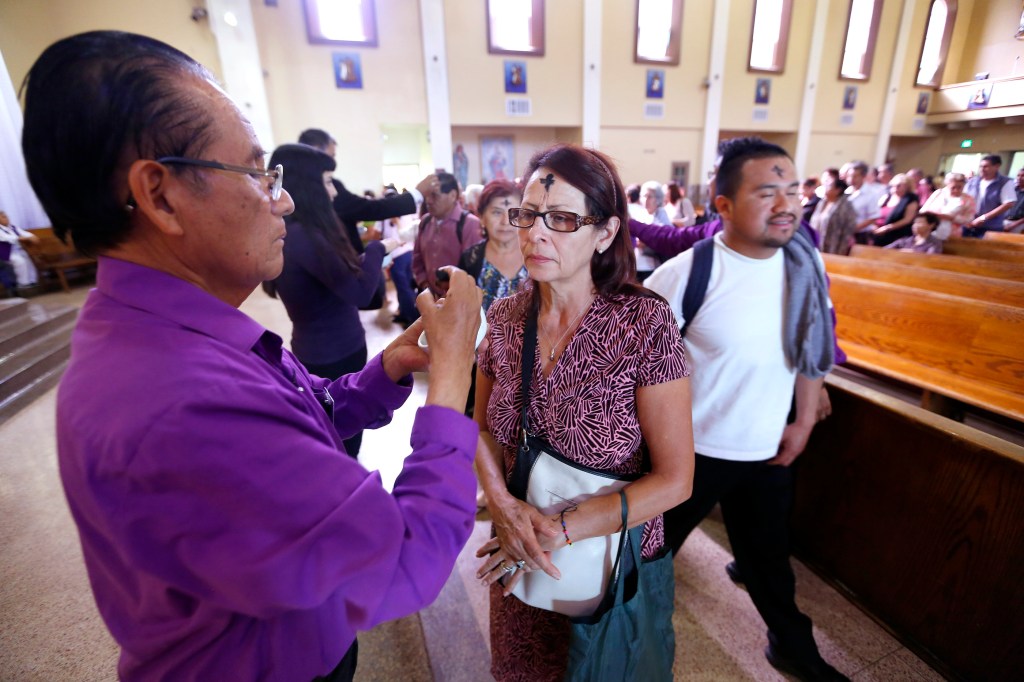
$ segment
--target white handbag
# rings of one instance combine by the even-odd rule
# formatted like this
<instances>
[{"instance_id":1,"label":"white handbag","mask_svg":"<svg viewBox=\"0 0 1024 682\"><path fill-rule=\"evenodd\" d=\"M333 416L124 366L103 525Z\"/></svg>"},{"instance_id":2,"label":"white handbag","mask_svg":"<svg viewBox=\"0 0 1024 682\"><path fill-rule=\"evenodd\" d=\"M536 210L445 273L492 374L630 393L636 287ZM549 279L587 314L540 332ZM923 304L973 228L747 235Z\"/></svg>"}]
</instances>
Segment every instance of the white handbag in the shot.
<instances>
[{"instance_id":1,"label":"white handbag","mask_svg":"<svg viewBox=\"0 0 1024 682\"><path fill-rule=\"evenodd\" d=\"M536 341L536 317L530 314L527 321L524 339L522 389L522 432L509 488L513 495L538 509L547 516L557 515L563 510L596 496L610 494L620 490L644 474L621 475L593 469L571 461L555 451L541 439L528 434L527 413L529 390L533 370ZM616 557L620 531L611 534L577 541L551 552L550 558L561 574L561 580L556 580L542 571L524 572L511 593L528 605L574 617L589 616L595 613L605 597Z\"/></svg>"}]
</instances>

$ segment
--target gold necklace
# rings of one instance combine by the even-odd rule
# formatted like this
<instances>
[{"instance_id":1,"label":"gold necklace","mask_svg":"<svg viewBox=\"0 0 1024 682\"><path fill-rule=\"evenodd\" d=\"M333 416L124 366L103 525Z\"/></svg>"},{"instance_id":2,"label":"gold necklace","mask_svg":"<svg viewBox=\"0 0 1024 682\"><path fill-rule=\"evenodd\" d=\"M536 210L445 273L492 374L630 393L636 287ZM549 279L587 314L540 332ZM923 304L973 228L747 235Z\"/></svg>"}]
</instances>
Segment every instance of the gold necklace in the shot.
<instances>
[{"instance_id":1,"label":"gold necklace","mask_svg":"<svg viewBox=\"0 0 1024 682\"><path fill-rule=\"evenodd\" d=\"M572 321L567 328L559 338L555 345L551 345L547 336L539 324L538 328L545 341L549 343L550 348L549 361L554 361L557 346L562 342L568 334L575 326L592 304L594 299L592 299L580 312Z\"/></svg>"}]
</instances>

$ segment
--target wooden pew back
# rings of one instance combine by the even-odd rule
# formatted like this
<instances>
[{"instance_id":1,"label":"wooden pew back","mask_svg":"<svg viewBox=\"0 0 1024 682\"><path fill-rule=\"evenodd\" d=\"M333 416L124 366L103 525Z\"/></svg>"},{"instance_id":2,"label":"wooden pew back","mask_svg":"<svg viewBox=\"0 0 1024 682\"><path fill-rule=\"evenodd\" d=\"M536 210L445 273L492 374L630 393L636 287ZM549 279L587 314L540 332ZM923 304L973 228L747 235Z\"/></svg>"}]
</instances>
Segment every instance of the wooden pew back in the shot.
<instances>
[{"instance_id":1,"label":"wooden pew back","mask_svg":"<svg viewBox=\"0 0 1024 682\"><path fill-rule=\"evenodd\" d=\"M96 265L95 259L86 256L77 251L69 235L67 244L61 241L53 232L52 228L46 227L27 230L37 236L37 241L22 240L23 246L41 275L53 274L65 291L71 291L66 276L67 271L74 270L90 269Z\"/></svg>"},{"instance_id":2,"label":"wooden pew back","mask_svg":"<svg viewBox=\"0 0 1024 682\"><path fill-rule=\"evenodd\" d=\"M1018 680L1024 667L1024 591L1020 586L1024 559L1024 449L833 375L826 379L833 407L832 415L815 427L806 450L797 460L796 491L792 519L794 548L798 556L895 632L903 642L951 679Z\"/></svg>"},{"instance_id":3,"label":"wooden pew back","mask_svg":"<svg viewBox=\"0 0 1024 682\"><path fill-rule=\"evenodd\" d=\"M941 270L832 254L822 254L829 275L846 275L862 279L889 283L1012 306L1024 308L1024 281L1018 282Z\"/></svg>"},{"instance_id":4,"label":"wooden pew back","mask_svg":"<svg viewBox=\"0 0 1024 682\"><path fill-rule=\"evenodd\" d=\"M997 260L1014 263L1024 264L1024 245L1012 242L987 240L983 239L950 237L943 245L943 253L949 255Z\"/></svg>"},{"instance_id":5,"label":"wooden pew back","mask_svg":"<svg viewBox=\"0 0 1024 682\"><path fill-rule=\"evenodd\" d=\"M922 254L862 245L853 245L850 256L861 258L950 271L1016 281L1024 281L1024 263L1008 262L987 259L948 255Z\"/></svg>"},{"instance_id":6,"label":"wooden pew back","mask_svg":"<svg viewBox=\"0 0 1024 682\"><path fill-rule=\"evenodd\" d=\"M1013 233L992 231L988 231L983 235L983 240L1006 242L1014 243L1024 245L1024 234L1020 233Z\"/></svg>"},{"instance_id":7,"label":"wooden pew back","mask_svg":"<svg viewBox=\"0 0 1024 682\"><path fill-rule=\"evenodd\" d=\"M1024 422L1024 309L837 274L831 276L831 294L838 318L837 335L850 363Z\"/></svg>"}]
</instances>

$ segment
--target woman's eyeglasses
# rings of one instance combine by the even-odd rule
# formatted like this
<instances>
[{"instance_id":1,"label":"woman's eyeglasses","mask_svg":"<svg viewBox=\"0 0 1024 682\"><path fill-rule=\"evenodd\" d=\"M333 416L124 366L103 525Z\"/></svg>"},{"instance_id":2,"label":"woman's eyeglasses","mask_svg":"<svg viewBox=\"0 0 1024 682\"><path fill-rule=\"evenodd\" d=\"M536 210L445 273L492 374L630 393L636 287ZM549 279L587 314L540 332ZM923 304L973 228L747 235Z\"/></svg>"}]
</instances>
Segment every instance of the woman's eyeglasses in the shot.
<instances>
[{"instance_id":1,"label":"woman's eyeglasses","mask_svg":"<svg viewBox=\"0 0 1024 682\"><path fill-rule=\"evenodd\" d=\"M541 218L545 226L552 231L561 232L576 232L585 225L591 225L601 223L605 219L598 216L581 216L575 213L566 211L555 211L539 212L522 208L509 208L508 213L510 223L517 228L526 229L530 228L534 225L537 218Z\"/></svg>"},{"instance_id":2,"label":"woman's eyeglasses","mask_svg":"<svg viewBox=\"0 0 1024 682\"><path fill-rule=\"evenodd\" d=\"M274 169L268 170L238 166L212 161L173 156L156 159L157 163L171 165L175 164L196 166L237 173L245 174L254 177L264 177L272 179L269 189L272 200L276 201L280 198L283 184L283 166L279 163Z\"/></svg>"}]
</instances>

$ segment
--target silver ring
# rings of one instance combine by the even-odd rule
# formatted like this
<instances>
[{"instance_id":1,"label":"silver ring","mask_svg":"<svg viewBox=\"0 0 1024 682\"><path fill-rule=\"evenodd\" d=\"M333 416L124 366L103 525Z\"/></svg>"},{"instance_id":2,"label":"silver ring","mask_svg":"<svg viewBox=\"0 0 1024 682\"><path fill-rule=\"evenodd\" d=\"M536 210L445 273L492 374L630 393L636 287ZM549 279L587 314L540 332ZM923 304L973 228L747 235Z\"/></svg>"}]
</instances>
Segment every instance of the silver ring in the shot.
<instances>
[{"instance_id":1,"label":"silver ring","mask_svg":"<svg viewBox=\"0 0 1024 682\"><path fill-rule=\"evenodd\" d=\"M522 569L524 568L526 564L525 560L518 560L515 565L516 569Z\"/></svg>"},{"instance_id":2,"label":"silver ring","mask_svg":"<svg viewBox=\"0 0 1024 682\"><path fill-rule=\"evenodd\" d=\"M514 573L519 568L515 564L511 564L505 565L503 560L499 565L503 573L510 574Z\"/></svg>"}]
</instances>

